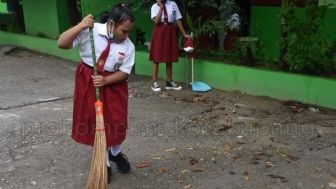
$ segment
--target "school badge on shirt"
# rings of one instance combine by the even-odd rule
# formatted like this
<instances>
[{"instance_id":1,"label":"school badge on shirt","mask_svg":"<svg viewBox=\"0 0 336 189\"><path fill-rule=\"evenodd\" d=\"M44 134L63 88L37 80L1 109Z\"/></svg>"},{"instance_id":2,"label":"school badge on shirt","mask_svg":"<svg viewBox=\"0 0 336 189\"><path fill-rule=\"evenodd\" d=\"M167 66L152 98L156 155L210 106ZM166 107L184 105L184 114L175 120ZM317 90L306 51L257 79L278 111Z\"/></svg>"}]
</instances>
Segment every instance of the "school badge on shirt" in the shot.
<instances>
[{"instance_id":1,"label":"school badge on shirt","mask_svg":"<svg viewBox=\"0 0 336 189\"><path fill-rule=\"evenodd\" d=\"M173 17L173 21L177 20L176 19L176 11L174 6L172 13Z\"/></svg>"},{"instance_id":2,"label":"school badge on shirt","mask_svg":"<svg viewBox=\"0 0 336 189\"><path fill-rule=\"evenodd\" d=\"M114 66L114 70L117 71L118 71L122 64L125 58L125 53L121 52L118 52L118 61Z\"/></svg>"}]
</instances>

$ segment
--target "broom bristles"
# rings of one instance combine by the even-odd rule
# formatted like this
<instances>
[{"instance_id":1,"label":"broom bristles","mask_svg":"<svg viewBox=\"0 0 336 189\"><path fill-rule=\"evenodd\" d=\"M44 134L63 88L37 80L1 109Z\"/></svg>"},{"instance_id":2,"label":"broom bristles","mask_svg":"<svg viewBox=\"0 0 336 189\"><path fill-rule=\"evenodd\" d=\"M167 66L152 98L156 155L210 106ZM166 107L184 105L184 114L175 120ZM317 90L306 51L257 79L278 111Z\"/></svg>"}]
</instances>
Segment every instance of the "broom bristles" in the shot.
<instances>
[{"instance_id":1,"label":"broom bristles","mask_svg":"<svg viewBox=\"0 0 336 189\"><path fill-rule=\"evenodd\" d=\"M88 179L86 186L86 189L106 189L107 187L107 171L106 148L107 150L106 141L106 137L104 127L104 120L102 112L102 105L101 103L101 107L100 104L98 106L100 106L100 110L97 110L97 105L96 106L96 125L95 138L93 150L93 155L92 157L90 171Z\"/></svg>"}]
</instances>

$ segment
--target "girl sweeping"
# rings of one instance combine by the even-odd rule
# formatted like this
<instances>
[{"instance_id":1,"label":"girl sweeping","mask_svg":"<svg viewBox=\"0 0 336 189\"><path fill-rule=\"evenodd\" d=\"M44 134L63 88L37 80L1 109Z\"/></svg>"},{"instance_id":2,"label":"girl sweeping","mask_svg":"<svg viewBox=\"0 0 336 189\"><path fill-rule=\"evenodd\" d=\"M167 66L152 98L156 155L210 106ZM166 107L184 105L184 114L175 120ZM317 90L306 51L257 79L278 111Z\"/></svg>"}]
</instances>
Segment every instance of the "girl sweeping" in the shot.
<instances>
[{"instance_id":1,"label":"girl sweeping","mask_svg":"<svg viewBox=\"0 0 336 189\"><path fill-rule=\"evenodd\" d=\"M105 131L108 149L108 155L109 159L108 166L108 179L110 179L111 171L109 162L115 162L122 173L128 173L131 168L127 158L121 151L121 145L126 136L128 107L128 88L127 79L134 64L135 49L133 44L128 37L129 32L133 29L135 20L132 12L125 4L117 4L111 11L108 18L103 19L104 24L94 23L93 15L87 15L80 23L61 34L58 40L58 44L59 48L68 49L79 46L80 50L81 63L77 67L75 77L74 106L73 113L73 119L72 138L76 141L80 143L93 146L95 135L95 118L96 114L94 105L96 100L95 93L95 87L100 87L100 98L104 105L103 110ZM93 33L95 49L97 60L98 75L94 77L89 30L93 26Z\"/></svg>"},{"instance_id":2,"label":"girl sweeping","mask_svg":"<svg viewBox=\"0 0 336 189\"><path fill-rule=\"evenodd\" d=\"M158 70L160 62L166 63L166 89L179 90L183 88L176 84L172 79L172 62L178 62L178 48L176 31L175 26L175 22L185 38L190 37L185 31L181 20L182 16L179 9L177 5L174 1L166 0L158 0L151 6L151 17L155 24L151 42L150 53L150 60L153 61L152 73L152 77L153 81L151 88L154 91L162 91L157 81Z\"/></svg>"}]
</instances>

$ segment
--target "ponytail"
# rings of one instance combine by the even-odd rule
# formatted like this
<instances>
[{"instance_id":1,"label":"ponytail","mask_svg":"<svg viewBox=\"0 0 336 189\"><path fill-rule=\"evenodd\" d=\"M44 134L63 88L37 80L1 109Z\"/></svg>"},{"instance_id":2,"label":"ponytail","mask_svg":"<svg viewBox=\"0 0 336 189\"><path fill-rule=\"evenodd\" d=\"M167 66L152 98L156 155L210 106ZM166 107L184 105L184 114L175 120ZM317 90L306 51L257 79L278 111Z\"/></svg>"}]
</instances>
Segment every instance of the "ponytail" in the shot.
<instances>
[{"instance_id":1,"label":"ponytail","mask_svg":"<svg viewBox=\"0 0 336 189\"><path fill-rule=\"evenodd\" d=\"M125 4L121 3L119 3L112 9L109 15L108 20L113 20L113 21L117 26L125 21L130 20L128 21L134 22L135 20L134 14L132 10Z\"/></svg>"}]
</instances>

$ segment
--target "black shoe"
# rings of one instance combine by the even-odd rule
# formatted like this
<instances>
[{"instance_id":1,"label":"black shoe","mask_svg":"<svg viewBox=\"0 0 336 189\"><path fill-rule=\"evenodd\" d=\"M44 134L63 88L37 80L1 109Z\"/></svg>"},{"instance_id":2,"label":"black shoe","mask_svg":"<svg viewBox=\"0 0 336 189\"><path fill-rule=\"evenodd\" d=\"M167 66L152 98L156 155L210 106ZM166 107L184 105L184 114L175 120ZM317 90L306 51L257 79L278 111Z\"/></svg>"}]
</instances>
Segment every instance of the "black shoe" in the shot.
<instances>
[{"instance_id":1,"label":"black shoe","mask_svg":"<svg viewBox=\"0 0 336 189\"><path fill-rule=\"evenodd\" d=\"M166 90L181 90L182 88L182 86L180 86L172 80L170 81L166 81Z\"/></svg>"},{"instance_id":2,"label":"black shoe","mask_svg":"<svg viewBox=\"0 0 336 189\"><path fill-rule=\"evenodd\" d=\"M115 162L118 168L121 173L129 173L131 169L131 167L127 157L126 156L126 155L120 152L117 156L113 156L110 152L109 155L109 160Z\"/></svg>"},{"instance_id":3,"label":"black shoe","mask_svg":"<svg viewBox=\"0 0 336 189\"><path fill-rule=\"evenodd\" d=\"M112 176L112 168L107 166L107 174L108 184L110 184Z\"/></svg>"}]
</instances>

